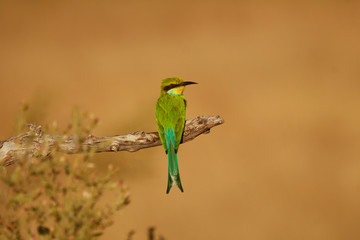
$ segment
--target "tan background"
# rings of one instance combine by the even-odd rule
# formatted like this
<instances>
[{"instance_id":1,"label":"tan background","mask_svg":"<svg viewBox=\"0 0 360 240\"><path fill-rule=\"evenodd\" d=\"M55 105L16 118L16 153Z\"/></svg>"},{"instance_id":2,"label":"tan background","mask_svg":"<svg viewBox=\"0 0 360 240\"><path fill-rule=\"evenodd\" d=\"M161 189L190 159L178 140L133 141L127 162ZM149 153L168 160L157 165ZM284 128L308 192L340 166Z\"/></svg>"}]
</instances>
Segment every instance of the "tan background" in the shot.
<instances>
[{"instance_id":1,"label":"tan background","mask_svg":"<svg viewBox=\"0 0 360 240\"><path fill-rule=\"evenodd\" d=\"M165 194L167 179L167 160L162 148L158 147L134 153L98 154L95 160L100 172L109 162L121 168L119 175L131 189L132 202L118 217L103 239L123 239L131 229L137 230L136 239L145 239L146 229L153 225L167 239L245 239L249 240L282 239L360 239L360 32L360 1L328 1L271 2L231 1L78 1L48 1L0 2L0 104L1 114L0 139L6 139L14 133L15 118L22 101L31 105L30 117L32 121L48 125L56 120L61 128L68 122L74 104L100 118L95 135L115 135L140 130L155 131L154 106L157 98L161 79L171 76L179 76L200 84L188 87L185 93L188 100L187 118L199 115L221 115L227 123L214 129L212 133L181 146L179 153L181 175L185 193L181 194L175 187L169 196Z\"/></svg>"}]
</instances>

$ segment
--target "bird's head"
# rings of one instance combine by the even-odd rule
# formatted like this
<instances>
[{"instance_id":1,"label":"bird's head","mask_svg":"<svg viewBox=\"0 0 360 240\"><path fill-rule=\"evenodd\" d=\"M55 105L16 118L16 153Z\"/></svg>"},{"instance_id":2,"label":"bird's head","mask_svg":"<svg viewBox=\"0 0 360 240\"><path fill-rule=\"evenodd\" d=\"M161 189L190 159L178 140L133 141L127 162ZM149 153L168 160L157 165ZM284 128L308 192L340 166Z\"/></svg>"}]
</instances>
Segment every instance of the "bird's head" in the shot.
<instances>
[{"instance_id":1,"label":"bird's head","mask_svg":"<svg viewBox=\"0 0 360 240\"><path fill-rule=\"evenodd\" d=\"M176 96L182 95L186 85L197 84L196 82L184 81L182 78L178 77L174 77L170 78L167 78L162 81L161 88L162 94L163 92L172 95L178 95Z\"/></svg>"}]
</instances>

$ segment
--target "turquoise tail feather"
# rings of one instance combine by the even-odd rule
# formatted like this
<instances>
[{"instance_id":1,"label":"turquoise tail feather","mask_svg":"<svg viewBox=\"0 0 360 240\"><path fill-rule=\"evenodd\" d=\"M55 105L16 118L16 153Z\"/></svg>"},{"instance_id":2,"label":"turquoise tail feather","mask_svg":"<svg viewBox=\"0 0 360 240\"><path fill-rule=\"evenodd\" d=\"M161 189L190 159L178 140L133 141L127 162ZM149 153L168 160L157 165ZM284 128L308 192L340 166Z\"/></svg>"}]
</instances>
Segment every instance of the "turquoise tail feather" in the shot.
<instances>
[{"instance_id":1,"label":"turquoise tail feather","mask_svg":"<svg viewBox=\"0 0 360 240\"><path fill-rule=\"evenodd\" d=\"M180 174L178 169L177 154L176 155L175 150L172 145L173 144L170 144L171 146L169 150L168 151L168 179L167 192L165 193L169 193L173 185L177 185L179 189L183 192L183 190L180 178Z\"/></svg>"},{"instance_id":2,"label":"turquoise tail feather","mask_svg":"<svg viewBox=\"0 0 360 240\"><path fill-rule=\"evenodd\" d=\"M177 154L176 155L174 144L175 146L175 137L173 129L169 129L169 130L165 132L165 136L167 148L168 158L168 182L167 189L166 193L168 194L170 191L173 185L177 185L181 192L183 192L182 183L181 185L180 175L178 167Z\"/></svg>"}]
</instances>

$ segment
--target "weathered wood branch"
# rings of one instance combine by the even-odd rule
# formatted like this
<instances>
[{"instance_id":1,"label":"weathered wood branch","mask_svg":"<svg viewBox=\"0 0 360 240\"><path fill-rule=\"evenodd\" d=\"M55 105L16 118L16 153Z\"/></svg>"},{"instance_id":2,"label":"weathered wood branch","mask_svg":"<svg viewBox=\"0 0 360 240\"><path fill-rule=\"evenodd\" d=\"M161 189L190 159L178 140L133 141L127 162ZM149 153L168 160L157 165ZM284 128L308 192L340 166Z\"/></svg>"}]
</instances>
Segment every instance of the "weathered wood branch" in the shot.
<instances>
[{"instance_id":1,"label":"weathered wood branch","mask_svg":"<svg viewBox=\"0 0 360 240\"><path fill-rule=\"evenodd\" d=\"M160 139L157 132L146 133L142 131L135 132L125 135L110 136L98 137L91 135L80 141L77 136L67 135L53 135L44 133L39 125L33 124L28 124L29 131L10 138L4 141L0 141L0 166L8 166L27 156L47 156L50 152L54 150L71 154L91 151L96 152L107 152L128 151L133 152L145 148L153 147L161 145ZM224 120L218 116L200 116L186 121L184 133L183 142L191 141L199 135L209 133L211 128L224 123Z\"/></svg>"}]
</instances>

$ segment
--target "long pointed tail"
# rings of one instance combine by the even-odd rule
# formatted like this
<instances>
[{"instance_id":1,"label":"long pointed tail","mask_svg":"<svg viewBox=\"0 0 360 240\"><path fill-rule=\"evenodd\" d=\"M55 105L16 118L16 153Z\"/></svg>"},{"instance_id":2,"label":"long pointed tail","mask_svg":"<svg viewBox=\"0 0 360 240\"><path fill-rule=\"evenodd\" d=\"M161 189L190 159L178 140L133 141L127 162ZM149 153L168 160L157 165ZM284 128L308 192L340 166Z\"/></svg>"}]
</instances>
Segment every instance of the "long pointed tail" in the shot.
<instances>
[{"instance_id":1,"label":"long pointed tail","mask_svg":"<svg viewBox=\"0 0 360 240\"><path fill-rule=\"evenodd\" d=\"M170 145L168 151L168 177L167 194L169 193L173 185L177 185L179 189L183 192L183 189L181 183L179 170L178 168L177 155L175 152L175 150L172 143L168 144Z\"/></svg>"}]
</instances>

